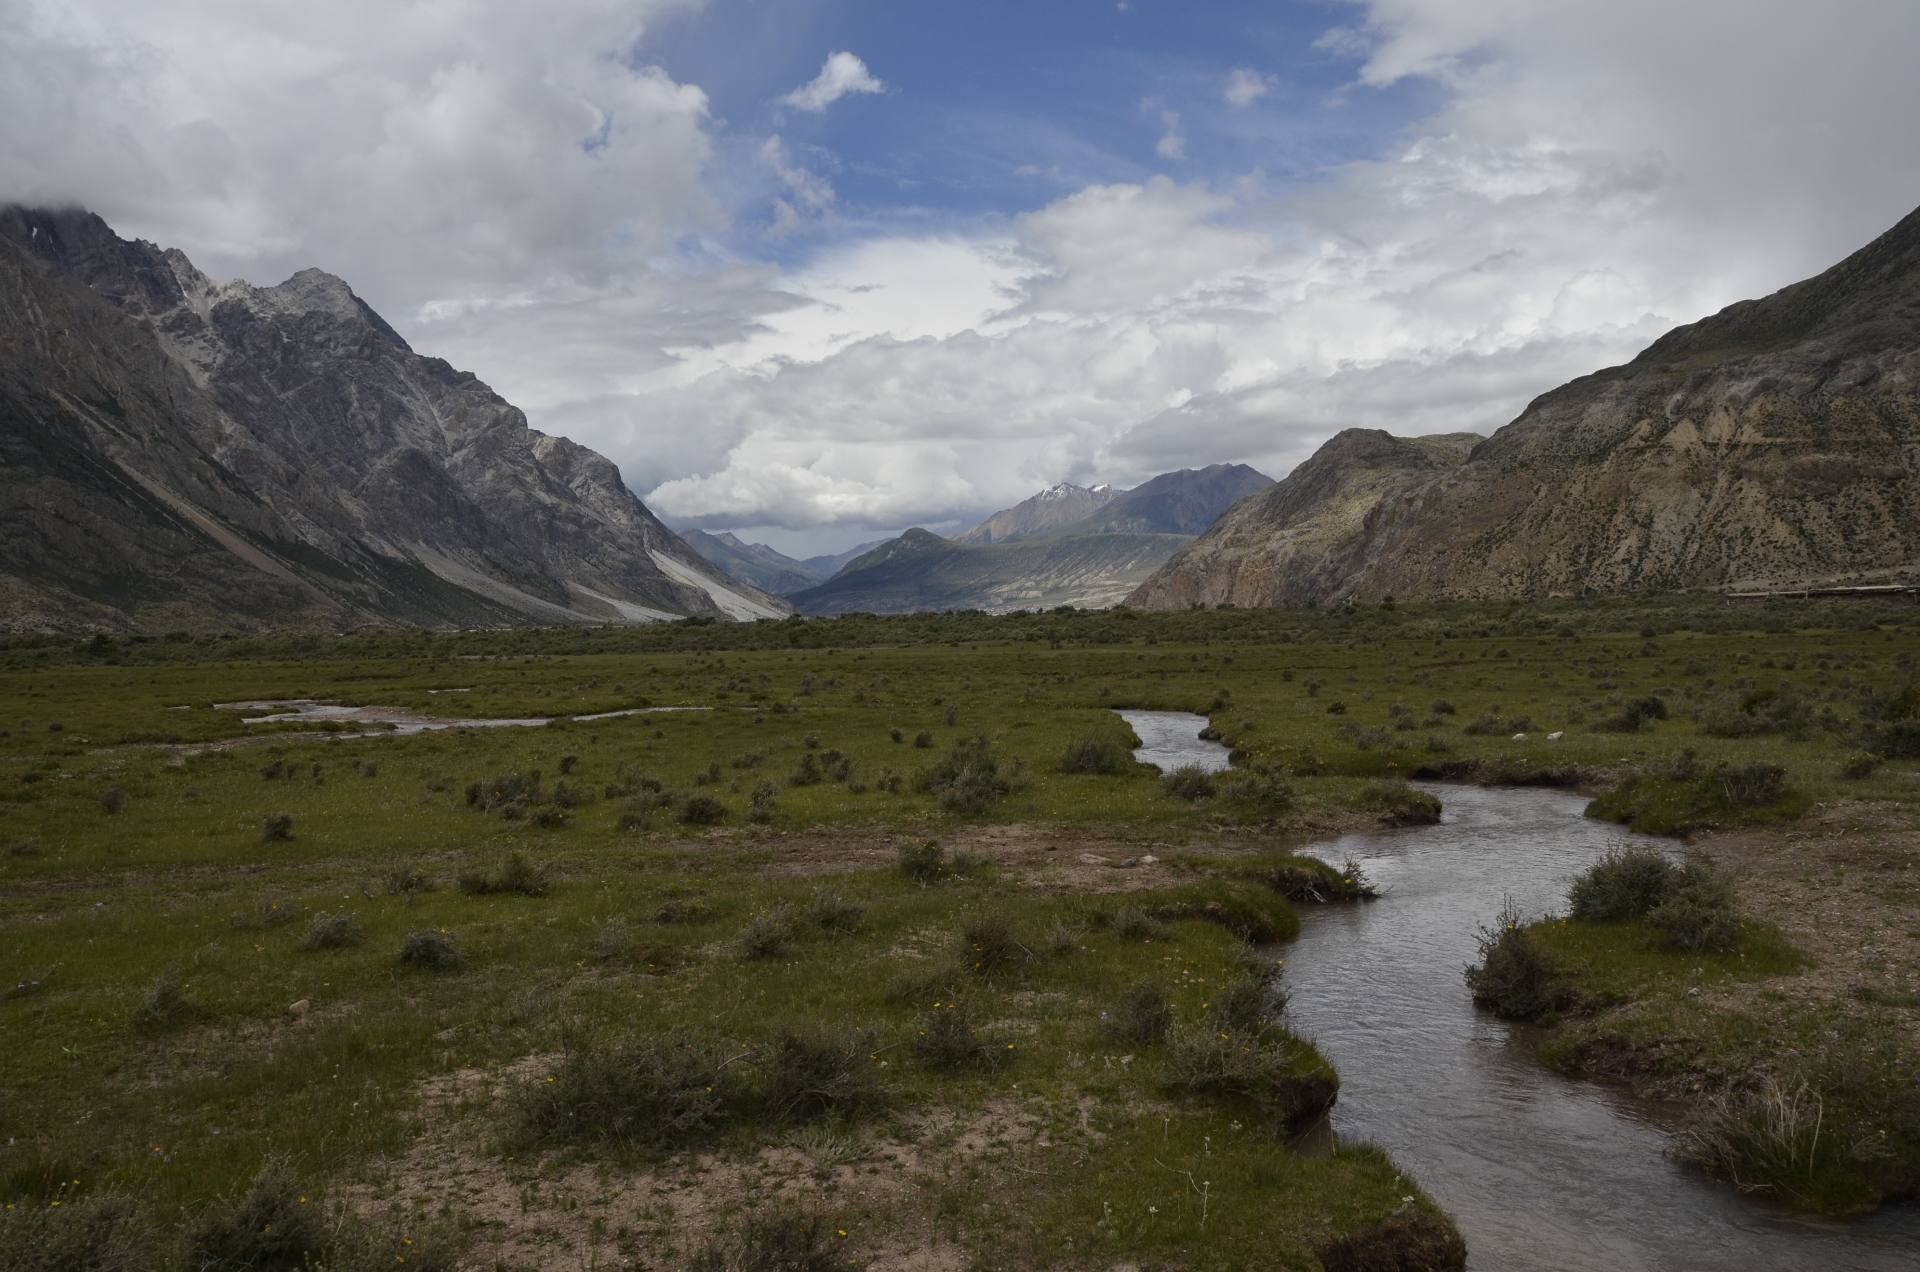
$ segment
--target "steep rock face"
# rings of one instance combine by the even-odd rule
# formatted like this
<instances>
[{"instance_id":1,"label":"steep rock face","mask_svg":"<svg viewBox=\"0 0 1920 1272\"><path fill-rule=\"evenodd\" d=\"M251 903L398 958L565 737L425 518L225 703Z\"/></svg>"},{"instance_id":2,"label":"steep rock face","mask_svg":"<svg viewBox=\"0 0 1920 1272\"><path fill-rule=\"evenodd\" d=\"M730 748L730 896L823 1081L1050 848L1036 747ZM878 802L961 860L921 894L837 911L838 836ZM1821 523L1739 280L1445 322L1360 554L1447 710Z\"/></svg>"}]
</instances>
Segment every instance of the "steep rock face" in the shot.
<instances>
[{"instance_id":1,"label":"steep rock face","mask_svg":"<svg viewBox=\"0 0 1920 1272\"><path fill-rule=\"evenodd\" d=\"M743 581L774 595L781 596L813 586L830 575L818 573L807 563L793 559L764 544L745 542L730 532L713 534L700 530L692 530L681 535L688 546L733 578Z\"/></svg>"},{"instance_id":2,"label":"steep rock face","mask_svg":"<svg viewBox=\"0 0 1920 1272\"><path fill-rule=\"evenodd\" d=\"M725 578L675 537L625 488L613 463L582 446L529 429L523 415L472 375L415 352L338 278L309 269L274 287L212 283L180 253L122 239L87 212L0 208L0 493L0 592L13 628L191 625L209 621L468 624L642 621L686 615L753 617L786 613L784 604Z\"/></svg>"},{"instance_id":3,"label":"steep rock face","mask_svg":"<svg viewBox=\"0 0 1920 1272\"><path fill-rule=\"evenodd\" d=\"M1380 430L1350 429L1337 435L1287 477L1229 508L1206 533L1175 555L1126 600L1138 608L1178 609L1196 605L1267 606L1306 603L1337 587L1364 564L1365 523L1385 501L1463 463L1482 438L1468 433L1409 439L1396 438Z\"/></svg>"},{"instance_id":4,"label":"steep rock face","mask_svg":"<svg viewBox=\"0 0 1920 1272\"><path fill-rule=\"evenodd\" d=\"M1111 486L1082 487L1061 481L1011 508L997 513L953 540L965 544L990 544L1007 542L1063 529L1083 521L1116 498Z\"/></svg>"},{"instance_id":5,"label":"steep rock face","mask_svg":"<svg viewBox=\"0 0 1920 1272\"><path fill-rule=\"evenodd\" d=\"M788 598L804 613L826 615L854 612L901 613L935 610L977 609L995 612L1069 605L1088 608L1110 606L1126 595L1187 540L1180 536L1119 533L1027 538L997 545L962 544L916 528L849 563L829 581Z\"/></svg>"},{"instance_id":6,"label":"steep rock face","mask_svg":"<svg viewBox=\"0 0 1920 1272\"><path fill-rule=\"evenodd\" d=\"M1274 485L1273 480L1245 464L1219 464L1200 469L1188 469L1162 474L1118 496L1072 529L1076 532L1119 532L1199 535L1206 531L1226 510L1244 498Z\"/></svg>"},{"instance_id":7,"label":"steep rock face","mask_svg":"<svg viewBox=\"0 0 1920 1272\"><path fill-rule=\"evenodd\" d=\"M1388 492L1325 553L1343 564L1297 583L1284 559L1264 567L1274 580L1240 590L1238 603L1423 596L1503 598L1592 591L1803 586L1914 579L1920 572L1920 213L1916 213L1824 274L1668 333L1628 364L1585 376L1542 396L1456 468ZM1198 545L1192 560L1174 563L1132 600L1161 607L1226 595L1206 578ZM1257 540L1239 535L1209 548L1257 558Z\"/></svg>"}]
</instances>

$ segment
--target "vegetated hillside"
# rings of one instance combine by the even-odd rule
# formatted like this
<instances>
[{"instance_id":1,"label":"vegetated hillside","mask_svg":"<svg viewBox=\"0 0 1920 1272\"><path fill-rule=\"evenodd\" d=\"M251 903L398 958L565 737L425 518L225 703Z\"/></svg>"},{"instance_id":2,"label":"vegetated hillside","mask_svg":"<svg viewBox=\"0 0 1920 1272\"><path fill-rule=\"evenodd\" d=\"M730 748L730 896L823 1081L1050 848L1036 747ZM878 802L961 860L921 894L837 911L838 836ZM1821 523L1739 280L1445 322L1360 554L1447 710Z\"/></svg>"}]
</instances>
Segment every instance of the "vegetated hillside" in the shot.
<instances>
[{"instance_id":1,"label":"vegetated hillside","mask_svg":"<svg viewBox=\"0 0 1920 1272\"><path fill-rule=\"evenodd\" d=\"M1218 464L1199 469L1185 469L1160 475L1116 497L1071 530L1075 532L1123 532L1198 535L1207 530L1226 511L1241 500L1275 484L1272 479L1244 464Z\"/></svg>"},{"instance_id":2,"label":"vegetated hillside","mask_svg":"<svg viewBox=\"0 0 1920 1272\"><path fill-rule=\"evenodd\" d=\"M1818 277L1670 332L1629 363L1588 375L1542 396L1458 465L1419 481L1391 484L1324 549L1347 565L1303 589L1286 580L1288 520L1270 519L1211 534L1132 598L1132 604L1161 607L1218 598L1249 604L1359 597L1511 597L1684 588L1772 588L1911 580L1920 575L1920 212ZM1259 573L1247 563L1272 542L1282 550L1263 578L1230 586L1227 577Z\"/></svg>"},{"instance_id":3,"label":"vegetated hillside","mask_svg":"<svg viewBox=\"0 0 1920 1272\"><path fill-rule=\"evenodd\" d=\"M1098 607L1115 604L1188 540L1179 536L1118 533L1030 539L991 545L962 544L916 529L850 563L828 583L791 595L791 602L806 614L893 613L962 609L1001 611L1061 606Z\"/></svg>"},{"instance_id":4,"label":"vegetated hillside","mask_svg":"<svg viewBox=\"0 0 1920 1272\"><path fill-rule=\"evenodd\" d=\"M650 621L687 615L748 618L785 614L785 603L724 577L661 524L624 485L614 464L589 449L530 429L523 415L471 374L417 353L337 277L307 269L273 288L211 282L180 252L122 240L91 213L0 207L0 520L0 613L11 630L391 623L469 625Z\"/></svg>"},{"instance_id":5,"label":"vegetated hillside","mask_svg":"<svg viewBox=\"0 0 1920 1272\"><path fill-rule=\"evenodd\" d=\"M1482 438L1471 433L1408 439L1396 438L1380 430L1350 429L1337 435L1280 482L1234 505L1202 536L1176 554L1126 601L1132 607L1174 610L1194 605L1264 606L1302 604L1319 598L1365 567L1357 553L1364 545L1364 522L1384 500L1462 464Z\"/></svg>"},{"instance_id":6,"label":"vegetated hillside","mask_svg":"<svg viewBox=\"0 0 1920 1272\"><path fill-rule=\"evenodd\" d=\"M1039 534L1059 531L1082 522L1117 497L1111 486L1082 487L1062 481L1010 508L997 512L978 525L955 538L955 542L970 544L1002 543Z\"/></svg>"},{"instance_id":7,"label":"vegetated hillside","mask_svg":"<svg viewBox=\"0 0 1920 1272\"><path fill-rule=\"evenodd\" d=\"M681 536L689 547L733 578L750 584L776 596L802 590L822 581L830 575L818 573L806 563L786 556L767 545L745 542L730 532L713 534L700 530L691 530Z\"/></svg>"}]
</instances>

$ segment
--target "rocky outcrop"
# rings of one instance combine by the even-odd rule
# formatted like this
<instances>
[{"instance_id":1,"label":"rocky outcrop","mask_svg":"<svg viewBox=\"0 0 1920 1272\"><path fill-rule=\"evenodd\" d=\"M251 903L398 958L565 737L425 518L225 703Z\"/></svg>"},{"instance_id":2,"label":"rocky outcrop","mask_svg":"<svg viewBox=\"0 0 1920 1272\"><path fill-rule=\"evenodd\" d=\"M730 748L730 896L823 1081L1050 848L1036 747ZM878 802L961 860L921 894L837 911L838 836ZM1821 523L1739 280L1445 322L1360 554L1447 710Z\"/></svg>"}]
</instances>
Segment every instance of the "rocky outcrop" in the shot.
<instances>
[{"instance_id":1,"label":"rocky outcrop","mask_svg":"<svg viewBox=\"0 0 1920 1272\"><path fill-rule=\"evenodd\" d=\"M1234 513L1128 600L1155 609L1229 600L1239 604L1419 597L1499 598L1685 588L1787 588L1920 578L1920 212L1824 274L1668 333L1629 363L1580 378L1535 400L1522 415L1445 469L1356 491L1337 517L1304 500L1282 506L1291 477L1259 500L1267 516ZM1329 468L1341 460L1344 434L1303 467Z\"/></svg>"},{"instance_id":2,"label":"rocky outcrop","mask_svg":"<svg viewBox=\"0 0 1920 1272\"><path fill-rule=\"evenodd\" d=\"M1180 551L1126 600L1130 607L1177 610L1198 605L1270 606L1308 603L1339 589L1343 582L1365 567L1366 523L1386 501L1463 464L1481 437L1464 433L1402 440L1379 430L1351 429L1337 435L1283 480L1229 508L1205 534Z\"/></svg>"},{"instance_id":3,"label":"rocky outcrop","mask_svg":"<svg viewBox=\"0 0 1920 1272\"><path fill-rule=\"evenodd\" d=\"M309 269L272 288L208 280L179 252L121 239L88 212L0 208L0 571L0 596L9 628L399 623L472 625L650 621L686 615L747 618L788 613L784 603L726 577L683 544L630 493L610 460L565 439L541 434L475 376L415 352L339 278Z\"/></svg>"}]
</instances>

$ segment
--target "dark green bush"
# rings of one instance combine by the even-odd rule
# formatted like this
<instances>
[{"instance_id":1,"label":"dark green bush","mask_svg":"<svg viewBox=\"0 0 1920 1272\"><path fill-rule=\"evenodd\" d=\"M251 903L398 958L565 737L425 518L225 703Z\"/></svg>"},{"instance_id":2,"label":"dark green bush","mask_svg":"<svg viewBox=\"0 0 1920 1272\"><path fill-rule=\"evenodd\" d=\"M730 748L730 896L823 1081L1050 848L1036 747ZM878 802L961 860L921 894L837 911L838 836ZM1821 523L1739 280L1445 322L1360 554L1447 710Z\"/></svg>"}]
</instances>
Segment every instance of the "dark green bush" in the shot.
<instances>
[{"instance_id":1,"label":"dark green bush","mask_svg":"<svg viewBox=\"0 0 1920 1272\"><path fill-rule=\"evenodd\" d=\"M127 1196L112 1192L90 1192L62 1200L59 1206L24 1201L8 1204L0 1214L0 1267L12 1272L148 1272L159 1265L156 1229Z\"/></svg>"},{"instance_id":2,"label":"dark green bush","mask_svg":"<svg viewBox=\"0 0 1920 1272\"><path fill-rule=\"evenodd\" d=\"M856 1118L876 1112L885 1104L885 1093L878 1076L875 1037L867 1031L840 1032L812 1029L786 1031L776 1041L765 1058L763 1099L768 1114L779 1119L806 1119L820 1117Z\"/></svg>"},{"instance_id":3,"label":"dark green bush","mask_svg":"<svg viewBox=\"0 0 1920 1272\"><path fill-rule=\"evenodd\" d=\"M923 884L937 881L945 872L945 855L940 843L930 840L901 845L897 853L900 870L909 878Z\"/></svg>"},{"instance_id":4,"label":"dark green bush","mask_svg":"<svg viewBox=\"0 0 1920 1272\"><path fill-rule=\"evenodd\" d=\"M683 801L679 815L680 823L693 826L710 826L724 821L728 814L727 806L716 798L704 795L691 795Z\"/></svg>"},{"instance_id":5,"label":"dark green bush","mask_svg":"<svg viewBox=\"0 0 1920 1272\"><path fill-rule=\"evenodd\" d=\"M1678 871L1663 901L1647 915L1647 920L1668 947L1688 953L1729 953L1739 944L1740 925L1731 889L1725 882L1704 868L1697 866Z\"/></svg>"},{"instance_id":6,"label":"dark green bush","mask_svg":"<svg viewBox=\"0 0 1920 1272\"><path fill-rule=\"evenodd\" d=\"M330 1251L327 1228L318 1209L307 1203L286 1159L270 1159L246 1191L211 1208L194 1223L186 1242L186 1264L200 1272L290 1272L324 1263Z\"/></svg>"},{"instance_id":7,"label":"dark green bush","mask_svg":"<svg viewBox=\"0 0 1920 1272\"><path fill-rule=\"evenodd\" d=\"M1069 745L1059 764L1059 771L1068 774L1088 774L1115 775L1127 773L1134 764L1129 750L1109 737L1090 735L1078 739Z\"/></svg>"},{"instance_id":8,"label":"dark green bush","mask_svg":"<svg viewBox=\"0 0 1920 1272\"><path fill-rule=\"evenodd\" d=\"M635 1150L663 1153L698 1141L715 1131L743 1099L741 1083L721 1052L682 1033L660 1039L604 1045L570 1044L552 1073L533 1077L517 1088L513 1105L519 1135L530 1144L559 1144L600 1141Z\"/></svg>"},{"instance_id":9,"label":"dark green bush","mask_svg":"<svg viewBox=\"0 0 1920 1272\"><path fill-rule=\"evenodd\" d=\"M430 930L421 930L412 933L405 939L398 960L404 965L432 971L449 971L458 969L463 964L463 958L454 937L448 933Z\"/></svg>"},{"instance_id":10,"label":"dark green bush","mask_svg":"<svg viewBox=\"0 0 1920 1272\"><path fill-rule=\"evenodd\" d=\"M1560 1005L1561 989L1536 941L1526 929L1519 914L1510 907L1499 916L1494 927L1481 929L1478 938L1480 963L1467 969L1466 976L1475 1003L1508 1020L1533 1020Z\"/></svg>"},{"instance_id":11,"label":"dark green bush","mask_svg":"<svg viewBox=\"0 0 1920 1272\"><path fill-rule=\"evenodd\" d=\"M1185 765L1174 769L1164 775L1161 782L1163 790L1170 795L1190 803L1209 798L1215 793L1215 781L1211 773L1197 765Z\"/></svg>"},{"instance_id":12,"label":"dark green bush","mask_svg":"<svg viewBox=\"0 0 1920 1272\"><path fill-rule=\"evenodd\" d=\"M984 737L976 736L958 741L943 759L921 774L917 781L918 788L934 796L942 809L964 815L979 814L1013 790L1013 766L1004 765L995 755Z\"/></svg>"},{"instance_id":13,"label":"dark green bush","mask_svg":"<svg viewBox=\"0 0 1920 1272\"><path fill-rule=\"evenodd\" d=\"M974 1028L968 1012L956 1001L947 1000L921 1016L911 1047L915 1057L931 1068L950 1071L990 1071L1002 1067L1013 1058L1016 1049L1006 1042L980 1037Z\"/></svg>"},{"instance_id":14,"label":"dark green bush","mask_svg":"<svg viewBox=\"0 0 1920 1272\"><path fill-rule=\"evenodd\" d=\"M1569 912L1573 919L1584 922L1612 923L1644 918L1666 899L1679 868L1659 852L1640 847L1611 852L1575 879L1568 892Z\"/></svg>"},{"instance_id":15,"label":"dark green bush","mask_svg":"<svg viewBox=\"0 0 1920 1272\"><path fill-rule=\"evenodd\" d=\"M958 952L961 963L971 971L982 974L1002 972L1030 961L1032 954L1017 937L1008 919L1000 913L990 912L969 917L963 924L959 934Z\"/></svg>"},{"instance_id":16,"label":"dark green bush","mask_svg":"<svg viewBox=\"0 0 1920 1272\"><path fill-rule=\"evenodd\" d=\"M311 951L345 948L362 944L366 934L354 913L329 914L322 912L315 915L301 943L301 949Z\"/></svg>"}]
</instances>

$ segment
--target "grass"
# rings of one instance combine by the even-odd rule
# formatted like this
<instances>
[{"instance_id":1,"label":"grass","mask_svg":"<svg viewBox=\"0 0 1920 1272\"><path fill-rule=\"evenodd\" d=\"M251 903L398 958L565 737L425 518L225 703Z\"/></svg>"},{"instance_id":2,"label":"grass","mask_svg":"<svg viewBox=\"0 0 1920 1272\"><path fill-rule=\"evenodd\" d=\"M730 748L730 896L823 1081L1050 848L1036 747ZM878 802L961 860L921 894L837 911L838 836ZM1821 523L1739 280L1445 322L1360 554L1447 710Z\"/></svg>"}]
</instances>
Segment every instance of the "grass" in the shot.
<instances>
[{"instance_id":1,"label":"grass","mask_svg":"<svg viewBox=\"0 0 1920 1272\"><path fill-rule=\"evenodd\" d=\"M312 1188L348 1188L409 1150L434 1083L468 1071L497 1078L541 1059L682 1037L727 1058L764 1101L769 1058L795 1037L792 1063L843 1094L797 1119L867 1139L1010 1103L1045 1132L1008 1157L947 1178L915 1201L982 1265L1038 1264L1056 1256L1312 1268L1328 1243L1378 1231L1417 1189L1383 1153L1292 1154L1228 1087L1180 1086L1180 1073L1323 1075L1298 1040L1212 1057L1195 1040L1253 940L1287 940L1295 926L1286 898L1343 900L1340 869L1268 851L1232 870L1169 868L1166 886L1105 899L966 864L966 834L1091 832L1162 839L1207 862L1222 835L1291 841L1433 814L1401 779L1441 761L1505 775L1668 774L1690 748L1702 768L1779 765L1795 798L1914 805L1913 762L1888 755L1862 776L1848 759L1899 730L1863 704L1907 678L1915 616L1890 607L1728 607L1657 598L1627 603L1180 615L1068 614L665 626L631 631L396 634L0 644L0 845L0 935L0 984L45 983L0 1003L10 1065L0 1077L0 1134L133 1211L128 1227L174 1263L191 1229L250 1188L269 1156L290 1154ZM1595 997L1749 980L1792 956L1750 929L1730 955L1664 952L1645 921L1538 931L1548 956L1588 959ZM1114 705L1204 712L1241 762L1192 802L1149 769L1060 771L1083 739L1125 741ZM698 710L384 738L275 726L251 745L196 750L257 733L214 702L303 697L491 717L567 716L650 706ZM1712 736L1697 721L1742 683L1789 684L1810 707L1808 732ZM973 1045L956 1030L941 1054L1014 1044L1011 1062L944 1064L915 1052L914 1037L956 990ZM1165 1041L1120 1039L1099 1017L1143 983L1166 992ZM963 926L997 915L1016 950L994 975L955 975ZM756 1120L728 1115L704 1142L717 1154L752 1157L767 1141ZM781 954L740 959L743 931L782 906L794 920ZM514 1128L512 1104L475 1097L474 1153ZM1596 727L1628 704L1658 695L1671 711L1628 734ZM614 1135L541 1138L560 1154L648 1153ZM301 948L320 915L352 915L365 940ZM851 1226L845 1257L869 1255L894 1214ZM1528 741L1461 728L1487 715L1531 720ZM838 1083L855 1071L873 1077L880 1117ZM1791 802L1718 813L1731 821L1793 815ZM718 823L680 820L698 798L726 810ZM539 876L538 888L443 886L466 875L487 884ZM278 813L293 837L262 844L263 818ZM171 993L153 993L159 967L178 967ZM788 785L811 754L821 781Z\"/></svg>"}]
</instances>

